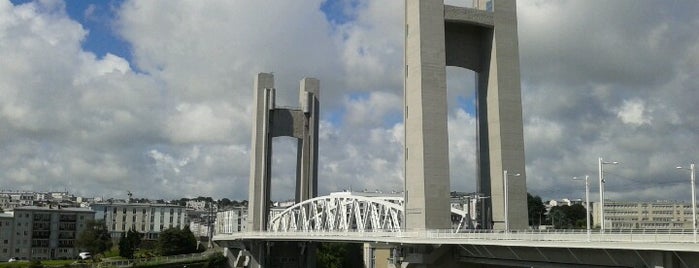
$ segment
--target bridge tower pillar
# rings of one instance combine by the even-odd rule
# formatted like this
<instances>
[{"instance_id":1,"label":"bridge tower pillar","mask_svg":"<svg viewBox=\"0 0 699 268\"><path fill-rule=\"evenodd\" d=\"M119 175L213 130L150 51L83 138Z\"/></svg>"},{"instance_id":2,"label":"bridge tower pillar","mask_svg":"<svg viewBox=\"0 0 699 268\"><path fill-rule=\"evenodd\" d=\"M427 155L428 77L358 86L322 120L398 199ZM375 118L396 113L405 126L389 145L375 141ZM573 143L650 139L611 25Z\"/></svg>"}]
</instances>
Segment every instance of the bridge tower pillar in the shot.
<instances>
[{"instance_id":1,"label":"bridge tower pillar","mask_svg":"<svg viewBox=\"0 0 699 268\"><path fill-rule=\"evenodd\" d=\"M312 78L304 78L300 83L300 108L280 108L275 106L275 92L273 75L268 73L260 73L255 77L253 94L255 111L253 117L251 159L251 164L249 185L247 231L267 231L271 198L271 182L272 138L283 136L296 138L298 142L295 199L297 203L317 196L318 142L319 110L319 80ZM301 245L294 243L286 243L283 249L278 248L282 243L273 245L268 242L250 242L248 247L253 260L254 266L264 266L269 262L269 249L273 246L278 251L289 253L291 259L295 258L299 259L304 258L309 259L313 264L305 260L298 260L305 267L314 267L315 253L315 245L308 243ZM294 249L286 249L289 247L296 248L298 252L294 253Z\"/></svg>"},{"instance_id":2,"label":"bridge tower pillar","mask_svg":"<svg viewBox=\"0 0 699 268\"><path fill-rule=\"evenodd\" d=\"M516 12L515 0L474 0L474 9L444 5L443 0L405 0L405 157L405 229L450 229L449 208L449 195L450 187L449 172L446 87L446 66L457 66L477 72L477 91L478 147L478 191L491 197L486 202L485 216L480 225L497 229L505 229L505 194L509 199L508 220L510 229L524 229L528 227L525 171ZM504 189L503 170L522 175L508 179L508 190Z\"/></svg>"}]
</instances>

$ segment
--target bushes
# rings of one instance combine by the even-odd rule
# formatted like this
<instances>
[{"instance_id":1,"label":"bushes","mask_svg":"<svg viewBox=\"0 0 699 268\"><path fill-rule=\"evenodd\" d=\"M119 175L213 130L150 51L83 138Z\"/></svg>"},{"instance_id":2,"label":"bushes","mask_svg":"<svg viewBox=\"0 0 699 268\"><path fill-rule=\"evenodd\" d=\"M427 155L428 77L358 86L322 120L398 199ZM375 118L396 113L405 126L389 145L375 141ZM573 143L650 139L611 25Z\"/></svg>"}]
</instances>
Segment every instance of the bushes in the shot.
<instances>
[{"instance_id":1,"label":"bushes","mask_svg":"<svg viewBox=\"0 0 699 268\"><path fill-rule=\"evenodd\" d=\"M176 228L169 228L161 232L158 241L158 249L161 255L166 256L170 255L185 254L197 252L197 242L195 237L191 231L190 231L188 226L184 226L186 227L182 229Z\"/></svg>"}]
</instances>

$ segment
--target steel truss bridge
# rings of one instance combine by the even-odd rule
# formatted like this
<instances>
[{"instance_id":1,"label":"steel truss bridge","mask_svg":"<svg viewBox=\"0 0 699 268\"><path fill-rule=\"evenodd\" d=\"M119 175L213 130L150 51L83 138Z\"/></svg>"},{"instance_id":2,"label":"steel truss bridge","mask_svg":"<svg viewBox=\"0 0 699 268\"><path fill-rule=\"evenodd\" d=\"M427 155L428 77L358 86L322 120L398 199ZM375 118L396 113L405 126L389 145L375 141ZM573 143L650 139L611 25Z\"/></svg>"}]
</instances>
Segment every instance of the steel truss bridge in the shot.
<instances>
[{"instance_id":1,"label":"steel truss bridge","mask_svg":"<svg viewBox=\"0 0 699 268\"><path fill-rule=\"evenodd\" d=\"M401 232L403 213L403 197L369 196L357 195L347 192L340 192L307 200L292 206L271 218L267 229L272 232L320 231L327 232L339 231L344 232L352 231L363 232ZM452 207L450 212L459 221L454 226L454 233L468 226L469 220L465 211Z\"/></svg>"},{"instance_id":2,"label":"steel truss bridge","mask_svg":"<svg viewBox=\"0 0 699 268\"><path fill-rule=\"evenodd\" d=\"M401 197L364 196L347 193L335 193L300 202L270 217L267 231L217 234L213 240L223 245L244 241L331 242L347 242L402 246L407 245L426 245L440 250L427 250L433 254L459 254L448 257L470 263L490 265L525 265L543 267L699 267L699 246L695 233L691 230L671 230L639 229L595 231L577 230L535 230L513 231L465 229L469 217L465 211L452 208L453 219L456 219L453 229L411 231L402 229L403 201ZM400 260L419 263L431 258L440 258L422 254L418 261Z\"/></svg>"}]
</instances>

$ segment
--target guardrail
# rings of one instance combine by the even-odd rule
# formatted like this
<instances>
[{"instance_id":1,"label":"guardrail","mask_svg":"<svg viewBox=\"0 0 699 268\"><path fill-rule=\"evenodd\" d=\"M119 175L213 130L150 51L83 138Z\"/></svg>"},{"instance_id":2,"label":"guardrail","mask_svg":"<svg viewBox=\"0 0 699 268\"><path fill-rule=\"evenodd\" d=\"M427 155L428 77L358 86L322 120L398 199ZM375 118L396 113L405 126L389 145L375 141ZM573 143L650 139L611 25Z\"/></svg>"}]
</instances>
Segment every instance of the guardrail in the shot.
<instances>
[{"instance_id":1,"label":"guardrail","mask_svg":"<svg viewBox=\"0 0 699 268\"><path fill-rule=\"evenodd\" d=\"M216 235L215 240L263 239L268 238L293 239L297 238L308 240L333 240L331 239L362 241L397 239L404 240L438 240L446 242L456 240L465 242L472 241L544 241L567 242L617 242L640 243L676 243L693 244L697 242L692 230L672 229L624 229L612 230L608 229L603 232L599 230L590 230L571 229L569 230L531 230L511 231L487 230L465 230L455 233L451 230L404 231L396 232L374 231L360 232L356 231L336 232L314 231L264 232L245 232Z\"/></svg>"}]
</instances>

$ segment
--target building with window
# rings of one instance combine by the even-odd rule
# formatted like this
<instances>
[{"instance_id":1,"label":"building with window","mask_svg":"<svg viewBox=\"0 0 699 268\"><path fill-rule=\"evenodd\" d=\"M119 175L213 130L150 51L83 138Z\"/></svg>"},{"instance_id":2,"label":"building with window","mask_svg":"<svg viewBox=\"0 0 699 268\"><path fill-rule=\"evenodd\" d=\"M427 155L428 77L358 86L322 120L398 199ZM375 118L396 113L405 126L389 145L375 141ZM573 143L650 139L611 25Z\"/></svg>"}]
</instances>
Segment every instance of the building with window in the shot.
<instances>
[{"instance_id":1,"label":"building with window","mask_svg":"<svg viewBox=\"0 0 699 268\"><path fill-rule=\"evenodd\" d=\"M0 213L0 261L5 261L14 256L13 255L13 223L14 219L12 213Z\"/></svg>"},{"instance_id":2,"label":"building with window","mask_svg":"<svg viewBox=\"0 0 699 268\"><path fill-rule=\"evenodd\" d=\"M605 201L605 228L620 229L638 228L643 229L692 229L692 214L691 203L671 201L639 202L613 201ZM596 202L593 206L593 225L598 227L602 224L599 219L600 211Z\"/></svg>"},{"instance_id":3,"label":"building with window","mask_svg":"<svg viewBox=\"0 0 699 268\"><path fill-rule=\"evenodd\" d=\"M76 257L79 251L75 244L76 237L84 230L87 221L94 218L94 212L84 208L62 208L58 206L40 207L29 206L14 208L11 223L8 227L9 217L3 216L1 220L2 226L0 233L2 241L2 256L15 257L24 260L67 259Z\"/></svg>"},{"instance_id":4,"label":"building with window","mask_svg":"<svg viewBox=\"0 0 699 268\"><path fill-rule=\"evenodd\" d=\"M230 209L225 211L217 212L215 223L215 234L226 234L244 231L246 229L247 211L247 206L242 206L240 207L234 207Z\"/></svg>"},{"instance_id":5,"label":"building with window","mask_svg":"<svg viewBox=\"0 0 699 268\"><path fill-rule=\"evenodd\" d=\"M177 228L182 229L188 224L186 211L185 207L167 204L141 203L93 203L91 207L95 212L95 219L104 221L113 239L117 240L121 238L122 234L131 229L143 234L145 240L155 240L163 230L170 228Z\"/></svg>"}]
</instances>

